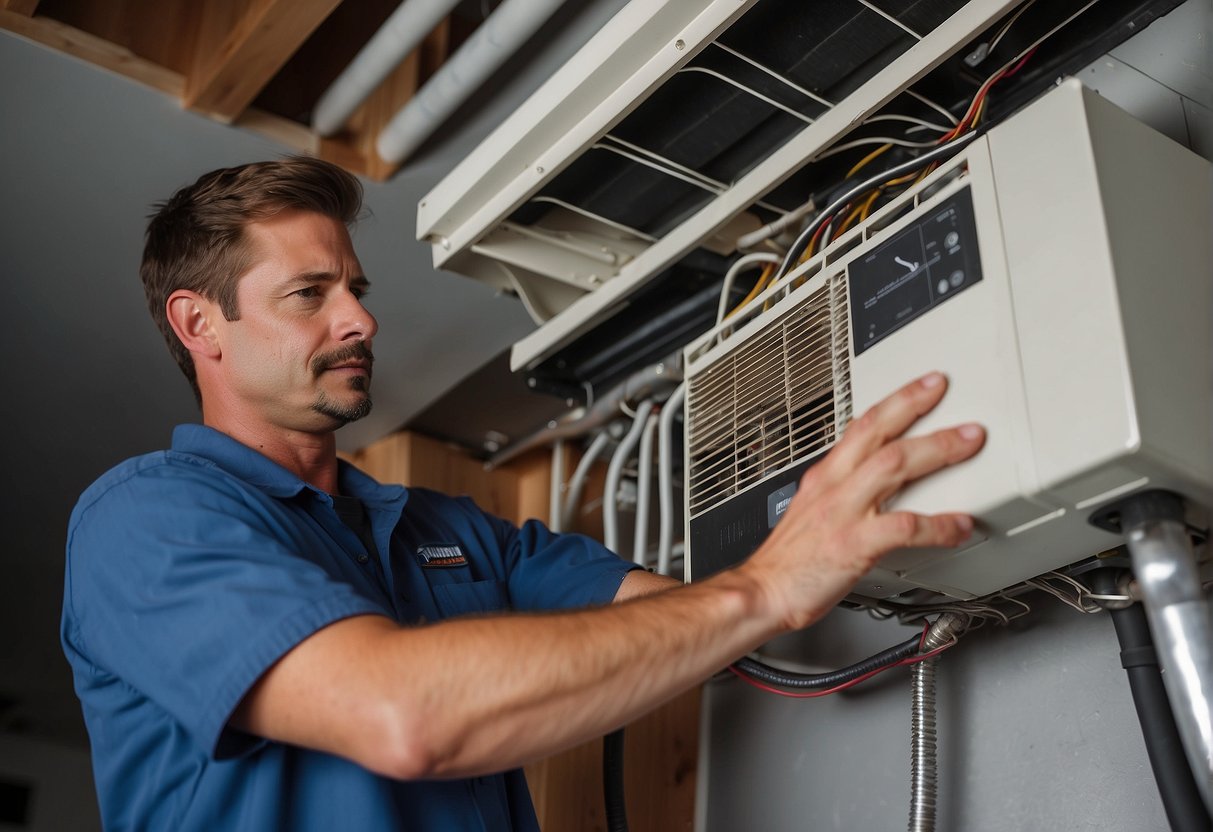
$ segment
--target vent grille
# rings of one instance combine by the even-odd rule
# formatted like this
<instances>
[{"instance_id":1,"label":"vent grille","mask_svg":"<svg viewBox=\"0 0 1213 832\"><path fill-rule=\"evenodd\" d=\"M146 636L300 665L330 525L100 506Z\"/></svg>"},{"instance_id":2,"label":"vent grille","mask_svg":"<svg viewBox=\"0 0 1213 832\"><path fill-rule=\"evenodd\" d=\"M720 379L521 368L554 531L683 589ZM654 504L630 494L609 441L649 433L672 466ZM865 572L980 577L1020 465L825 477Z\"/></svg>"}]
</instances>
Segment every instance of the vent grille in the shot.
<instances>
[{"instance_id":1,"label":"vent grille","mask_svg":"<svg viewBox=\"0 0 1213 832\"><path fill-rule=\"evenodd\" d=\"M839 274L776 320L703 371L696 372L688 381L689 500L691 515L697 514L775 473L828 448L851 415L849 356L849 317L847 313L845 275Z\"/></svg>"}]
</instances>

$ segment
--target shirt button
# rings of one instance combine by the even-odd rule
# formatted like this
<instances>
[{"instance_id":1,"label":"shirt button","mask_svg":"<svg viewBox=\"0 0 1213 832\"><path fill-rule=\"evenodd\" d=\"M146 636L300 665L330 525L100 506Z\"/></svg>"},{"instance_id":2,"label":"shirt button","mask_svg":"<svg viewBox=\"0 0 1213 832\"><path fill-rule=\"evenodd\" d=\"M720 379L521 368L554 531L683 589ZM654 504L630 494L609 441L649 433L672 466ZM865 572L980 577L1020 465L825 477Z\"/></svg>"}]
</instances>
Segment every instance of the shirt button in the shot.
<instances>
[{"instance_id":1,"label":"shirt button","mask_svg":"<svg viewBox=\"0 0 1213 832\"><path fill-rule=\"evenodd\" d=\"M369 556L364 553L358 555L356 559L358 563L363 564L367 563L369 560Z\"/></svg>"}]
</instances>

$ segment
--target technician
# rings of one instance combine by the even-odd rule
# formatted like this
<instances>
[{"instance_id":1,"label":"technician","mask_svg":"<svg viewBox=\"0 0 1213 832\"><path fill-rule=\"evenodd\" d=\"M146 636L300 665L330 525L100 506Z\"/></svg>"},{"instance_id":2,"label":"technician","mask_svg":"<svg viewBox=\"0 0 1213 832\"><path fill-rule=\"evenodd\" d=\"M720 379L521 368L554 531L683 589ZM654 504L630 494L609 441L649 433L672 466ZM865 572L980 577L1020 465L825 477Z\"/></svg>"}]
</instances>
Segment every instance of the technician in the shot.
<instances>
[{"instance_id":1,"label":"technician","mask_svg":"<svg viewBox=\"0 0 1213 832\"><path fill-rule=\"evenodd\" d=\"M914 381L849 425L838 447L804 476L796 498L766 543L743 565L687 587L636 569L585 537L552 534L534 520L520 529L482 512L468 500L378 483L336 457L334 430L369 413L376 321L361 303L368 286L347 232L362 207L357 180L324 161L294 158L210 172L160 206L148 228L141 272L150 310L201 404L202 424L177 427L171 449L127 460L84 492L70 520L62 636L89 731L103 823L108 829L195 830L533 830L538 828L519 766L628 723L780 633L810 625L832 608L883 553L902 546L956 546L972 531L969 516L881 512L881 504L906 483L975 454L985 438L972 424L911 439L902 435L945 394L946 380L936 373Z\"/></svg>"}]
</instances>

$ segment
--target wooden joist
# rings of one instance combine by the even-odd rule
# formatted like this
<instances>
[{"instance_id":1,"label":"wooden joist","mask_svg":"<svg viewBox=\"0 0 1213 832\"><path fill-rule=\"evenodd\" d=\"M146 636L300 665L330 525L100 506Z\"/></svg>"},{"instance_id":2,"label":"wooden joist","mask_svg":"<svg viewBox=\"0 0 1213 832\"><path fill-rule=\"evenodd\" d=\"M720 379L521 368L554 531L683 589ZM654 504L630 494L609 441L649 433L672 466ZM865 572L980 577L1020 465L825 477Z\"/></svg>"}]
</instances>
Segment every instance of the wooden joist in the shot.
<instances>
[{"instance_id":1,"label":"wooden joist","mask_svg":"<svg viewBox=\"0 0 1213 832\"><path fill-rule=\"evenodd\" d=\"M255 0L213 52L200 40L194 64L196 68L187 78L183 102L186 107L203 112L222 122L231 123L247 108L261 90L311 34L339 4L341 0Z\"/></svg>"},{"instance_id":2,"label":"wooden joist","mask_svg":"<svg viewBox=\"0 0 1213 832\"><path fill-rule=\"evenodd\" d=\"M39 0L0 0L0 10L8 11L17 14L27 16L32 16L36 10Z\"/></svg>"}]
</instances>

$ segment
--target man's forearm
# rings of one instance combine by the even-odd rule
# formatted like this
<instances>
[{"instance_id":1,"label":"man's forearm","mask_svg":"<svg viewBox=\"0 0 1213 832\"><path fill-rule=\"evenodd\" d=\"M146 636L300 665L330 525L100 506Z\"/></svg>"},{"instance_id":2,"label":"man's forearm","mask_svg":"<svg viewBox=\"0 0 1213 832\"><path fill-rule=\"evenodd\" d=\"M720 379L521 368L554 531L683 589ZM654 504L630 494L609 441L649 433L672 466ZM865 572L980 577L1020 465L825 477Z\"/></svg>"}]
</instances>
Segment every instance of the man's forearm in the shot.
<instances>
[{"instance_id":1,"label":"man's forearm","mask_svg":"<svg viewBox=\"0 0 1213 832\"><path fill-rule=\"evenodd\" d=\"M366 616L340 621L306 640L264 677L233 720L239 727L269 738L330 751L390 776L412 779L480 774L516 766L616 728L681 692L774 635L778 619L763 609L763 595L744 573L733 571L697 584L586 611L471 617L408 629L382 617ZM317 696L297 695L311 688ZM645 581L646 590L661 585Z\"/></svg>"}]
</instances>

